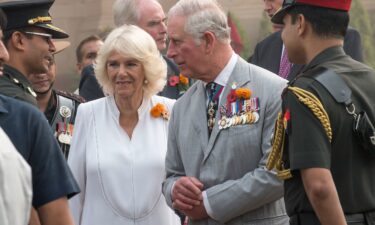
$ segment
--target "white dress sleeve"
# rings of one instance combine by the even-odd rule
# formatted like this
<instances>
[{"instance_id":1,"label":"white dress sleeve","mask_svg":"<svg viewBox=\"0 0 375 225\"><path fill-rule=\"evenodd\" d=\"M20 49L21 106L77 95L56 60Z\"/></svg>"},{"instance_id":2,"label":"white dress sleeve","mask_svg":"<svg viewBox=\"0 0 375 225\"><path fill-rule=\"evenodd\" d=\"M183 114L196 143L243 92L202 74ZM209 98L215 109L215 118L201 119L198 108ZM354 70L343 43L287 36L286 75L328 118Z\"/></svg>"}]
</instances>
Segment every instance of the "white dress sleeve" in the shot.
<instances>
[{"instance_id":1,"label":"white dress sleeve","mask_svg":"<svg viewBox=\"0 0 375 225\"><path fill-rule=\"evenodd\" d=\"M81 219L84 202L85 198L86 180L86 151L87 133L90 132L89 126L91 115L90 105L86 104L81 104L78 108L77 115L75 121L73 136L69 154L68 159L68 164L80 188L81 192L69 200L69 203L72 214L73 214L74 224L79 225L81 224Z\"/></svg>"}]
</instances>

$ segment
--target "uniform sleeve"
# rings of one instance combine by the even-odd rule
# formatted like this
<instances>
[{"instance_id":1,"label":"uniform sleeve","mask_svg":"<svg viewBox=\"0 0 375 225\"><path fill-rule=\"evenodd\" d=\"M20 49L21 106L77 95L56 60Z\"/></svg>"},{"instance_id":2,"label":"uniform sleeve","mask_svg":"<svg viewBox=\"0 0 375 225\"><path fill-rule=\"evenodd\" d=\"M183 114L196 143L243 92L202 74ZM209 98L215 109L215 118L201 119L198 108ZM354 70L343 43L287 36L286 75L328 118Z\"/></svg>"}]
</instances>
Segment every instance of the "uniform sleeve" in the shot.
<instances>
[{"instance_id":1,"label":"uniform sleeve","mask_svg":"<svg viewBox=\"0 0 375 225\"><path fill-rule=\"evenodd\" d=\"M37 208L45 204L63 197L69 198L79 192L78 186L67 164L59 146L46 119L43 114L36 110L30 111L26 127L29 129L30 137L31 149L28 161L32 168L33 186L33 206Z\"/></svg>"},{"instance_id":2,"label":"uniform sleeve","mask_svg":"<svg viewBox=\"0 0 375 225\"><path fill-rule=\"evenodd\" d=\"M88 109L89 109L87 104L81 104L79 105L75 123L73 138L68 159L68 163L71 169L73 174L77 181L81 192L70 200L69 203L73 216L75 224L79 225L81 219L84 201L85 200L86 180L86 151L87 133L87 129L89 121L88 117L89 117Z\"/></svg>"},{"instance_id":3,"label":"uniform sleeve","mask_svg":"<svg viewBox=\"0 0 375 225\"><path fill-rule=\"evenodd\" d=\"M308 107L301 103L291 91L288 91L284 100L285 101L284 110L290 110L290 119L287 130L287 137L288 153L287 151L291 170L297 170L311 168L330 168L330 144L326 133L320 122Z\"/></svg>"}]
</instances>

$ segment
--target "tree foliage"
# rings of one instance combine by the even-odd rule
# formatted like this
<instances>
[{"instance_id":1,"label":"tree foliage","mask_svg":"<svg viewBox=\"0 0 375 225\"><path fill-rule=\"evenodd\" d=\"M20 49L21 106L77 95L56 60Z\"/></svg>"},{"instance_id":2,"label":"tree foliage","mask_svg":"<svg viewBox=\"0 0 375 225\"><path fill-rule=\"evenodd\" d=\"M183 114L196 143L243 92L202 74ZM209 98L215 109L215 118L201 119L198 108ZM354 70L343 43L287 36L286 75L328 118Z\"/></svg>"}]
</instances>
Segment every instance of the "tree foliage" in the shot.
<instances>
[{"instance_id":1,"label":"tree foliage","mask_svg":"<svg viewBox=\"0 0 375 225\"><path fill-rule=\"evenodd\" d=\"M240 35L242 43L244 47L242 52L241 55L242 58L247 59L249 56L251 46L250 45L250 40L248 34L244 29L241 23L237 17L232 13L229 12L231 16L231 18L235 24Z\"/></svg>"},{"instance_id":2,"label":"tree foliage","mask_svg":"<svg viewBox=\"0 0 375 225\"><path fill-rule=\"evenodd\" d=\"M262 17L260 23L258 41L262 40L269 35L273 33L272 22L271 22L269 17L266 13L262 13Z\"/></svg>"},{"instance_id":3,"label":"tree foliage","mask_svg":"<svg viewBox=\"0 0 375 225\"><path fill-rule=\"evenodd\" d=\"M362 39L362 43L364 54L365 63L370 66L374 67L375 69L375 56L374 37L374 33L370 18L368 12L364 8L362 2L359 0L354 0L351 7L350 14L350 26L354 27L355 28L360 32Z\"/></svg>"}]
</instances>

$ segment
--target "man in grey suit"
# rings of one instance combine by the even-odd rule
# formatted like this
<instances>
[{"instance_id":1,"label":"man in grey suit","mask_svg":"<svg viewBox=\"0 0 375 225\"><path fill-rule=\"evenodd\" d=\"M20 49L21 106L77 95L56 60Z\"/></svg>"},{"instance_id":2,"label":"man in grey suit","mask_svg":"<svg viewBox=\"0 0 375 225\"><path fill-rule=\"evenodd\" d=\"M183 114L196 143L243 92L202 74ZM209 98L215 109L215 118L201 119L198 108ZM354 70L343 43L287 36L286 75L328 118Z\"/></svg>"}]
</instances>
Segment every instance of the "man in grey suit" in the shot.
<instances>
[{"instance_id":1,"label":"man in grey suit","mask_svg":"<svg viewBox=\"0 0 375 225\"><path fill-rule=\"evenodd\" d=\"M247 60L252 63L268 70L274 73L279 74L281 61L282 59L282 54L285 48L281 38L281 31L284 25L278 24L273 24L274 29L276 32L268 36L256 45L253 55ZM358 61L363 62L363 55L361 37L359 33L356 29L349 27L345 36L344 43L344 49L346 53L354 59ZM271 18L276 12L282 6L283 0L264 0L264 10L268 15ZM286 78L290 81L294 79L302 69L304 65L293 64L287 77Z\"/></svg>"},{"instance_id":2,"label":"man in grey suit","mask_svg":"<svg viewBox=\"0 0 375 225\"><path fill-rule=\"evenodd\" d=\"M169 10L167 30L170 41L167 56L174 60L183 74L198 81L175 103L170 122L166 163L166 180L163 184L163 192L169 206L180 211L189 217L189 223L194 225L245 224L283 225L288 223L284 205L282 184L275 174L265 169L265 165L271 146L270 142L275 120L280 107L280 95L286 84L285 80L259 67L249 64L234 53L230 45L230 32L225 13L215 0L181 0Z\"/></svg>"}]
</instances>

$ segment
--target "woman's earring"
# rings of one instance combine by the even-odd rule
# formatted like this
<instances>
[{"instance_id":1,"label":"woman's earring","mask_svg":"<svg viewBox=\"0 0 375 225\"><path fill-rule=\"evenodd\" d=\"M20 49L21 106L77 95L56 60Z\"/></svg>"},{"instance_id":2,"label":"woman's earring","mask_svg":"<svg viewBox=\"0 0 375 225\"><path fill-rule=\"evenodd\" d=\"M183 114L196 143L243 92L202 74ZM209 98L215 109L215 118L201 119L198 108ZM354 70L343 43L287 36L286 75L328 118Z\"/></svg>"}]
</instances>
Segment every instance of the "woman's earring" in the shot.
<instances>
[{"instance_id":1,"label":"woman's earring","mask_svg":"<svg viewBox=\"0 0 375 225\"><path fill-rule=\"evenodd\" d=\"M146 78L144 81L144 84L148 84L148 80Z\"/></svg>"}]
</instances>

